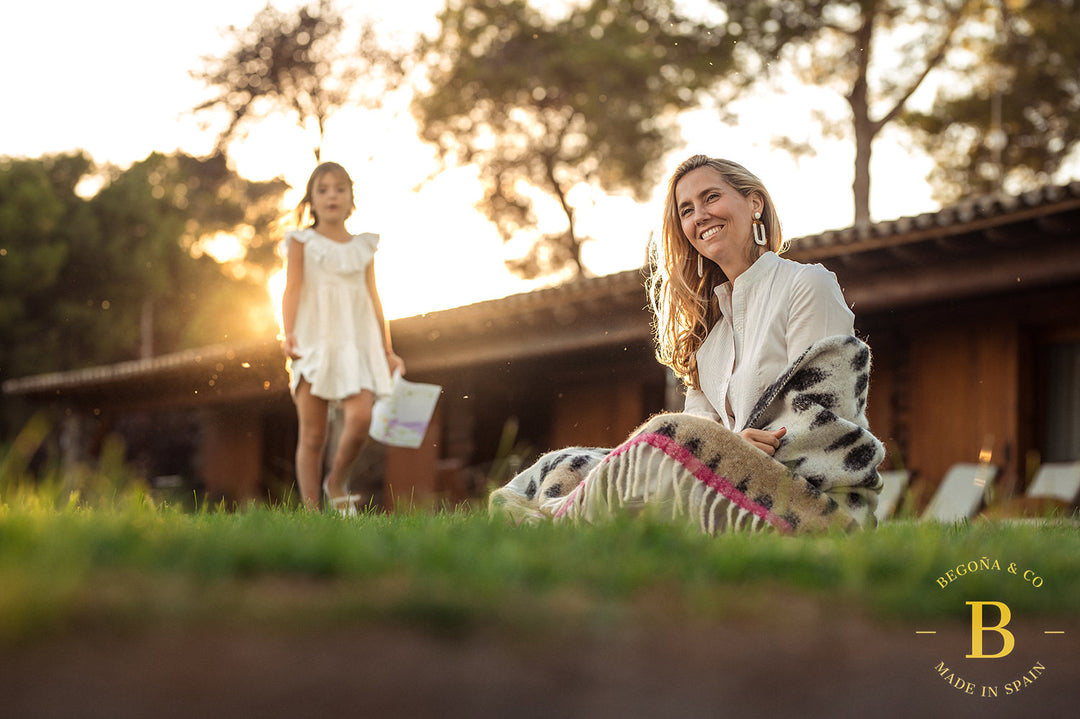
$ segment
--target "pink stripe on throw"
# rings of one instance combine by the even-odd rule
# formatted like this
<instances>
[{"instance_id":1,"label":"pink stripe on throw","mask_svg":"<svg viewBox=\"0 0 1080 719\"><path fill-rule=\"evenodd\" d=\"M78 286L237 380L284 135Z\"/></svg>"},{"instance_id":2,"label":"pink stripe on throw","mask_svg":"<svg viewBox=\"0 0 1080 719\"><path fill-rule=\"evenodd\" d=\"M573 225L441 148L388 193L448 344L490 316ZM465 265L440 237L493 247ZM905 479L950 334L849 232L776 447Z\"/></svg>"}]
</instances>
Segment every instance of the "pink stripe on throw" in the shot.
<instances>
[{"instance_id":1,"label":"pink stripe on throw","mask_svg":"<svg viewBox=\"0 0 1080 719\"><path fill-rule=\"evenodd\" d=\"M571 492L555 514L555 518L563 515L577 493L583 490L585 484L600 467L641 443L646 443L660 450L681 464L698 480L719 493L742 509L751 513L784 532L793 531L790 523L759 503L755 502L748 497L726 478L717 474L705 464L689 449L668 436L656 433L642 433L630 439L615 449Z\"/></svg>"}]
</instances>

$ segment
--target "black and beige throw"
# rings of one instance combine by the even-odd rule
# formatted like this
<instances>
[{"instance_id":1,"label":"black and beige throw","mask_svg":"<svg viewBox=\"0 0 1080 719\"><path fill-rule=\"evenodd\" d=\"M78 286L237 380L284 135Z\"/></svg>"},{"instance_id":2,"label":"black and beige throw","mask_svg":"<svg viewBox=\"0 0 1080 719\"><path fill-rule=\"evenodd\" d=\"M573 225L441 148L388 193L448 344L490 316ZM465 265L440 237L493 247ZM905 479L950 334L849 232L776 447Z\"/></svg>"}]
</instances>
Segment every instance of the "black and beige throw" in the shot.
<instances>
[{"instance_id":1,"label":"black and beige throw","mask_svg":"<svg viewBox=\"0 0 1080 719\"><path fill-rule=\"evenodd\" d=\"M517 521L565 520L600 521L620 513L647 512L655 516L692 522L707 533L772 529L787 533L838 529L847 531L871 525L881 482L876 469L884 457L884 446L868 431L865 412L870 366L870 349L855 337L838 336L819 341L805 351L761 397L748 426L761 429L788 429L772 458L710 418L680 413L655 415L614 450L574 447L544 454L536 463L491 494L488 507L493 514L507 514Z\"/></svg>"}]
</instances>

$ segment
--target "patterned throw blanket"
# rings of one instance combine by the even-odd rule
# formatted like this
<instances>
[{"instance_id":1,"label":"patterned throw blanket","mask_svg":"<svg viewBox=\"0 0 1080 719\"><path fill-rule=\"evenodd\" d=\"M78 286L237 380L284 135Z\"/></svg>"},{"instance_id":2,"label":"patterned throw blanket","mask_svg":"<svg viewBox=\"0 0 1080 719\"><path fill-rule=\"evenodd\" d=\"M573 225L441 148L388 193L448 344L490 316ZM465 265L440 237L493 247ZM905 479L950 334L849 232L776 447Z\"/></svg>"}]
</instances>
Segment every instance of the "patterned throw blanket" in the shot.
<instances>
[{"instance_id":1,"label":"patterned throw blanket","mask_svg":"<svg viewBox=\"0 0 1080 719\"><path fill-rule=\"evenodd\" d=\"M868 431L865 412L870 366L869 347L854 337L837 336L814 343L762 396L748 426L761 429L788 428L773 458L710 418L681 413L655 415L615 449L572 447L543 455L537 462L490 495L489 509L492 514L507 514L516 521L565 520L600 521L620 513L648 512L659 517L690 521L707 533L772 529L787 533L854 529L872 525L880 479L876 469L884 457L884 446Z\"/></svg>"}]
</instances>

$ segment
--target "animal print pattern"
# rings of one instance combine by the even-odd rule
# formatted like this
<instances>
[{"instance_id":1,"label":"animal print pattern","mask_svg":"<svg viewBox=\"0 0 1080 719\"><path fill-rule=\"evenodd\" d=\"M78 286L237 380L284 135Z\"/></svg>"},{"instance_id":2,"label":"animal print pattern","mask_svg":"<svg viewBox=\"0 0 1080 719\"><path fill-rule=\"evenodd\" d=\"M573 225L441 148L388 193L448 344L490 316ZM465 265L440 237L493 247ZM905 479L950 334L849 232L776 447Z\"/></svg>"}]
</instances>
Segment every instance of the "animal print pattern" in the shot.
<instances>
[{"instance_id":1,"label":"animal print pattern","mask_svg":"<svg viewBox=\"0 0 1080 719\"><path fill-rule=\"evenodd\" d=\"M542 455L535 463L517 475L501 488L492 492L489 498L489 513L507 515L516 523L531 523L550 517L555 508L611 450L607 449L586 447L571 447Z\"/></svg>"},{"instance_id":2,"label":"animal print pattern","mask_svg":"<svg viewBox=\"0 0 1080 719\"><path fill-rule=\"evenodd\" d=\"M877 468L884 459L884 446L869 430L865 414L872 356L868 346L854 336L836 336L819 341L806 350L764 393L751 413L747 427L758 429L788 429L773 457L817 488L831 495L863 523L871 522L881 484Z\"/></svg>"},{"instance_id":3,"label":"animal print pattern","mask_svg":"<svg viewBox=\"0 0 1080 719\"><path fill-rule=\"evenodd\" d=\"M554 512L554 519L596 522L616 515L646 513L664 520L689 521L705 533L775 531L786 533L835 530L849 531L858 527L858 522L830 497L712 419L690 414L659 414L647 422L631 438L604 458Z\"/></svg>"},{"instance_id":4,"label":"animal print pattern","mask_svg":"<svg viewBox=\"0 0 1080 719\"><path fill-rule=\"evenodd\" d=\"M868 431L865 414L870 367L870 349L855 337L837 336L815 343L766 391L752 413L749 427L788 430L772 458L711 419L682 413L656 415L614 450L572 447L547 454L490 496L489 509L493 514L507 514L519 522L558 519L600 520L617 512L650 511L672 519L687 518L709 533L773 528L785 532L849 529L874 525L873 511L881 484L876 469L884 457L884 446Z\"/></svg>"}]
</instances>

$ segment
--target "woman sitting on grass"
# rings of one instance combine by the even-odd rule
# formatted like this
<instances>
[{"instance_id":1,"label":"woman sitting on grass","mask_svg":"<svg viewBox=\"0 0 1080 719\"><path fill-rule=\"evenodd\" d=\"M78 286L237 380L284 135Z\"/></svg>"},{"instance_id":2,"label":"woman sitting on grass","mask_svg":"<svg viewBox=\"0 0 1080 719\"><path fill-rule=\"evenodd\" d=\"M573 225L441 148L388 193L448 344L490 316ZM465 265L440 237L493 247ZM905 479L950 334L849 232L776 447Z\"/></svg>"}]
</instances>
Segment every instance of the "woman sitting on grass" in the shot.
<instances>
[{"instance_id":1,"label":"woman sitting on grass","mask_svg":"<svg viewBox=\"0 0 1080 719\"><path fill-rule=\"evenodd\" d=\"M883 446L868 430L865 414L870 362L869 349L854 336L854 319L833 274L820 265L805 265L778 257L783 248L780 223L771 199L760 180L737 163L697 155L682 163L669 182L658 265L649 285L657 332L657 355L688 387L684 413L657 415L611 452L581 449L552 453L493 495L491 506L519 516L596 519L618 511L648 509L672 516L686 515L708 532L771 526L782 531L857 527L872 524L880 480L876 468L883 458Z\"/></svg>"}]
</instances>

